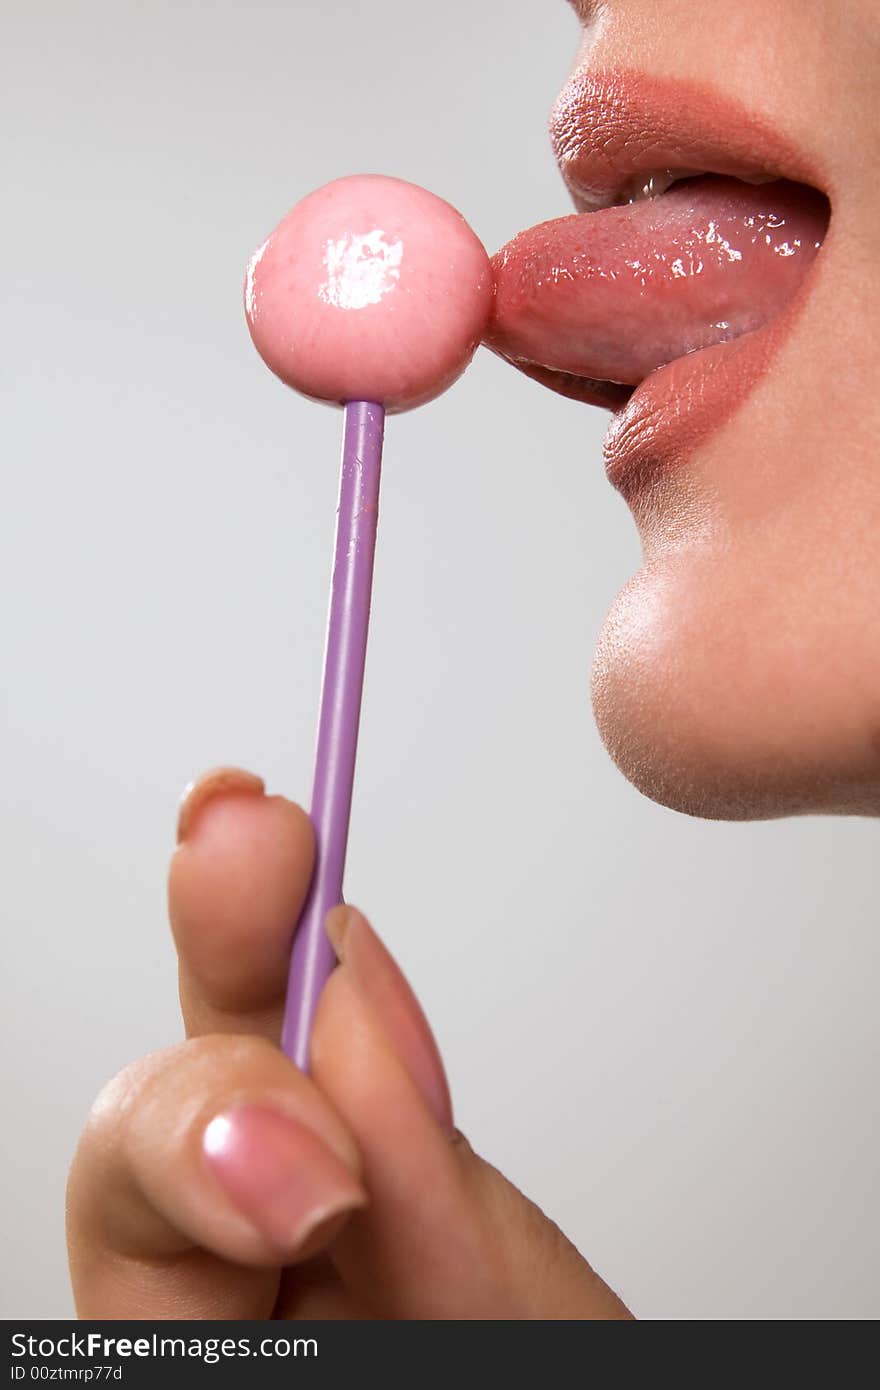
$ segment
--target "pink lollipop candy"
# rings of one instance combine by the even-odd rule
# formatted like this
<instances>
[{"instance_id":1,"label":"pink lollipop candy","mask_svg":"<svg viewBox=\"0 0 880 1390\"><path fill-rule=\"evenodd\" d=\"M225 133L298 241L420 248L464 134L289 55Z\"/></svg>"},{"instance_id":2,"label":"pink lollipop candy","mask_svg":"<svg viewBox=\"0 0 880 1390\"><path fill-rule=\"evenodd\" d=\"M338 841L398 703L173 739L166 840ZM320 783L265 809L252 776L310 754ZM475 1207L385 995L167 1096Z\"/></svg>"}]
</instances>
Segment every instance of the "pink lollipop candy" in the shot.
<instances>
[{"instance_id":1,"label":"pink lollipop candy","mask_svg":"<svg viewBox=\"0 0 880 1390\"><path fill-rule=\"evenodd\" d=\"M418 186L383 176L353 176L332 182L303 199L288 214L251 259L245 285L245 310L253 341L266 363L285 383L309 397L339 404L357 400L379 403L389 412L406 410L431 400L453 383L467 366L486 326L494 290L493 274L485 249L459 213L446 202Z\"/></svg>"},{"instance_id":2,"label":"pink lollipop candy","mask_svg":"<svg viewBox=\"0 0 880 1390\"><path fill-rule=\"evenodd\" d=\"M346 406L334 565L311 810L317 845L316 865L308 899L294 937L282 1040L282 1047L298 1066L307 1069L312 1021L321 990L336 961L323 927L328 910L341 901L367 640L385 412L407 410L439 395L464 371L487 326L494 290L492 268L482 244L452 206L421 188L392 178L359 176L337 180L310 195L292 209L250 261L245 284L245 308L252 339L267 364L284 382L306 396Z\"/></svg>"}]
</instances>

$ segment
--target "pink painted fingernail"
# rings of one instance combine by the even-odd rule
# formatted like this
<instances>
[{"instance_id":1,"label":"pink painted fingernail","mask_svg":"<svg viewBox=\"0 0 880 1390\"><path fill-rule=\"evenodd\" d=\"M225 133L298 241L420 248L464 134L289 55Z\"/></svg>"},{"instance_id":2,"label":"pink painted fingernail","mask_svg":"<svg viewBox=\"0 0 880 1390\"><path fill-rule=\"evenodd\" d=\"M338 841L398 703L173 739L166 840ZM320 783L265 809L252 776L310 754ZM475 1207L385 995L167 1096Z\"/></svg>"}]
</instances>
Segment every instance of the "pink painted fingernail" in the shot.
<instances>
[{"instance_id":1,"label":"pink painted fingernail","mask_svg":"<svg viewBox=\"0 0 880 1390\"><path fill-rule=\"evenodd\" d=\"M206 1163L231 1201L281 1255L293 1256L318 1229L334 1218L365 1205L366 1198L361 1185L340 1159L309 1129L288 1116L260 1106L240 1106L213 1118L204 1132L203 1147Z\"/></svg>"},{"instance_id":2,"label":"pink painted fingernail","mask_svg":"<svg viewBox=\"0 0 880 1390\"><path fill-rule=\"evenodd\" d=\"M391 955L360 912L347 906L338 906L327 915L326 930L343 968L349 970L356 986L372 1007L388 1038L442 1128L451 1134L454 1129L450 1092L441 1056L428 1021L407 980Z\"/></svg>"},{"instance_id":3,"label":"pink painted fingernail","mask_svg":"<svg viewBox=\"0 0 880 1390\"><path fill-rule=\"evenodd\" d=\"M232 767L220 767L206 773L186 787L181 797L177 829L177 843L183 843L191 834L201 810L207 803L220 796L240 796L245 795L262 796L265 792L265 784L259 776L246 770Z\"/></svg>"}]
</instances>

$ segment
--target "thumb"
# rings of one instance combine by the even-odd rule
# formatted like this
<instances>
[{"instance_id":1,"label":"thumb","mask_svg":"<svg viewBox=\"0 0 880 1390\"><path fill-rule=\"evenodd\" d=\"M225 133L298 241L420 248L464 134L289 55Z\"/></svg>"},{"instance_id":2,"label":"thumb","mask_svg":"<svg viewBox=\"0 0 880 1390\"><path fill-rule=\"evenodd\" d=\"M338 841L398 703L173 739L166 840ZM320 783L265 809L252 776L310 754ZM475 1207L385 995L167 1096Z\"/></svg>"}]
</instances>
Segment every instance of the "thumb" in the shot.
<instances>
[{"instance_id":1,"label":"thumb","mask_svg":"<svg viewBox=\"0 0 880 1390\"><path fill-rule=\"evenodd\" d=\"M351 1219L330 1254L350 1293L377 1317L391 1319L625 1319L631 1315L556 1226L453 1130L448 1087L437 1047L423 1014L402 973L361 914L343 906L329 915L327 928L341 961L323 993L313 1037L311 1063L313 1077L349 1128L359 1147L370 1205Z\"/></svg>"}]
</instances>

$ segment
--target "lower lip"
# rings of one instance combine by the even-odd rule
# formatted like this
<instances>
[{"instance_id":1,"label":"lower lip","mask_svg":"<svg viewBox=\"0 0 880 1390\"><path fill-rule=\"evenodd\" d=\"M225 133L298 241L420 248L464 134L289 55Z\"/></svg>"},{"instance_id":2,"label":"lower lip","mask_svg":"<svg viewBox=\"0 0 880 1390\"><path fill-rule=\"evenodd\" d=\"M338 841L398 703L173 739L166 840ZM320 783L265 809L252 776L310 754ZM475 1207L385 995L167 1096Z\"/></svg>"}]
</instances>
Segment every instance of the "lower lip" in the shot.
<instances>
[{"instance_id":1,"label":"lower lip","mask_svg":"<svg viewBox=\"0 0 880 1390\"><path fill-rule=\"evenodd\" d=\"M607 478L631 506L656 486L659 479L683 466L699 445L720 428L736 413L771 367L774 359L790 334L811 291L814 276L828 257L828 242L800 288L779 315L760 328L732 340L689 353L652 372L635 390L610 383L593 382L538 366L517 362L519 369L543 385L563 395L614 412L603 447Z\"/></svg>"},{"instance_id":2,"label":"lower lip","mask_svg":"<svg viewBox=\"0 0 880 1390\"><path fill-rule=\"evenodd\" d=\"M806 284L782 313L768 324L737 339L688 354L655 371L639 385L627 403L616 411L603 446L608 481L631 503L661 475L683 465L701 442L724 425L739 409L765 374L792 328L806 298Z\"/></svg>"}]
</instances>

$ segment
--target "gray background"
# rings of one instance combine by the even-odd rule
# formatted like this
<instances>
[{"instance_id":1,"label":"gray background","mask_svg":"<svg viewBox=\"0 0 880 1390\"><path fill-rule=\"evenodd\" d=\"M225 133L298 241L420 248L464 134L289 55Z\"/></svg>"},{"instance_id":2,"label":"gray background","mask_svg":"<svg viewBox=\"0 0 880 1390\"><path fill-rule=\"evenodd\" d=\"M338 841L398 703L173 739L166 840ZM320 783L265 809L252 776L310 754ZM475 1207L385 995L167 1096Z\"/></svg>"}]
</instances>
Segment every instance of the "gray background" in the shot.
<instances>
[{"instance_id":1,"label":"gray background","mask_svg":"<svg viewBox=\"0 0 880 1390\"><path fill-rule=\"evenodd\" d=\"M5 1317L70 1313L61 1228L65 1167L97 1086L135 1055L178 1038L173 959L164 923L164 877L179 790L195 772L224 760L260 770L272 790L308 798L335 496L340 417L289 394L263 369L245 333L239 290L247 257L293 201L329 178L353 171L391 172L427 185L459 206L491 249L527 224L569 211L544 135L546 112L576 50L576 23L562 0L386 0L370 5L2 0L3 219L2 731L4 1231L0 1310ZM588 674L594 638L613 593L639 562L632 522L601 473L602 414L549 395L485 355L442 401L394 422L389 435L372 635L347 895L370 912L417 985L448 1059L460 1124L480 1149L548 1210L644 1318L818 1318L878 1315L875 827L868 822L815 820L743 827L696 823L645 802L609 764L589 715Z\"/></svg>"}]
</instances>

